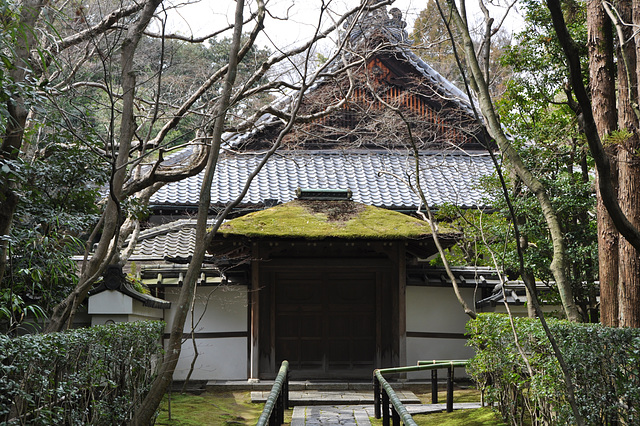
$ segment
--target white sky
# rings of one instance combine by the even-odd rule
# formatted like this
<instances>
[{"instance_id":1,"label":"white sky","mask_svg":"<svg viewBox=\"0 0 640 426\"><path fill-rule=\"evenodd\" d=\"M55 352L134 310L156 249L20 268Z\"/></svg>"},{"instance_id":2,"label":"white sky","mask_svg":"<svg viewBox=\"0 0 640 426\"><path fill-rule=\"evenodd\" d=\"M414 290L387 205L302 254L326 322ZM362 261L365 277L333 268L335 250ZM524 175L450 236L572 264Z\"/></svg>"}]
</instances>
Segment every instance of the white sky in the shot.
<instances>
[{"instance_id":1,"label":"white sky","mask_svg":"<svg viewBox=\"0 0 640 426\"><path fill-rule=\"evenodd\" d=\"M317 24L319 13L319 5L323 3L328 4L333 16L337 16L352 8L357 7L360 0L266 0L268 9L275 16L267 16L265 23L265 36L258 40L260 44L268 45L273 49L274 44L281 49L305 40L313 33ZM170 27L176 29L184 35L204 35L224 26L233 20L235 1L231 0L192 0L193 4L182 7L175 13L171 13L171 20ZM396 0L387 10L396 7L402 11L403 18L408 25L406 29L410 33L414 22L420 11L426 7L427 0ZM507 24L510 29L517 29L523 19L515 12L511 10ZM471 11L473 7L477 8L476 0L467 1L467 6ZM330 23L331 16L327 15L323 23L324 27ZM255 10L254 1L249 10ZM330 44L326 44L326 48L330 50ZM172 0L177 4L180 0ZM496 14L496 21L500 20ZM500 13L501 9L495 13Z\"/></svg>"}]
</instances>

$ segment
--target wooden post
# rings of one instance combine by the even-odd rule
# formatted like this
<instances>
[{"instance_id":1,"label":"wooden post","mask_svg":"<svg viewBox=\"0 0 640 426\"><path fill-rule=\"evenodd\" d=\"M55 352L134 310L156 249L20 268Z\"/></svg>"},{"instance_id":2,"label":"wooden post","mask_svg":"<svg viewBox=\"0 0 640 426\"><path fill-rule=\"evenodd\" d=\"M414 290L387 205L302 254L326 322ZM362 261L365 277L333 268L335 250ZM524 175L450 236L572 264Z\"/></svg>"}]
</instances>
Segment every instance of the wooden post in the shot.
<instances>
[{"instance_id":1,"label":"wooden post","mask_svg":"<svg viewBox=\"0 0 640 426\"><path fill-rule=\"evenodd\" d=\"M447 391L446 412L451 413L453 410L453 379L454 369L452 365L447 368Z\"/></svg>"},{"instance_id":2,"label":"wooden post","mask_svg":"<svg viewBox=\"0 0 640 426\"><path fill-rule=\"evenodd\" d=\"M438 394L437 369L432 369L431 372L431 382L432 400L432 404L437 404L438 402Z\"/></svg>"},{"instance_id":3,"label":"wooden post","mask_svg":"<svg viewBox=\"0 0 640 426\"><path fill-rule=\"evenodd\" d=\"M389 400L389 396L387 394L383 389L382 394L382 412L383 426L390 426Z\"/></svg>"},{"instance_id":4,"label":"wooden post","mask_svg":"<svg viewBox=\"0 0 640 426\"><path fill-rule=\"evenodd\" d=\"M258 244L254 242L252 245L251 280L248 297L250 305L249 340L250 350L249 381L258 381L259 377L259 348L260 312L259 301L260 297L259 268L259 256L260 256Z\"/></svg>"},{"instance_id":5,"label":"wooden post","mask_svg":"<svg viewBox=\"0 0 640 426\"><path fill-rule=\"evenodd\" d=\"M395 426L400 426L400 417L395 408L395 407L392 406L391 409L392 425Z\"/></svg>"}]
</instances>

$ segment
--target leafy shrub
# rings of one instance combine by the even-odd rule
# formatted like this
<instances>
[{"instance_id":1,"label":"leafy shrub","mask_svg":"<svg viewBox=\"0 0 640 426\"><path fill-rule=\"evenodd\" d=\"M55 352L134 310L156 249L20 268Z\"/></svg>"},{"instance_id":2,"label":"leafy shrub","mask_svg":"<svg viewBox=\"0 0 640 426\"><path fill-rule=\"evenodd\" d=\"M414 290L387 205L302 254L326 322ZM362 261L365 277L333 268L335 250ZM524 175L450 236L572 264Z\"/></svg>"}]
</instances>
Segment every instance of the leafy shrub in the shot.
<instances>
[{"instance_id":1,"label":"leafy shrub","mask_svg":"<svg viewBox=\"0 0 640 426\"><path fill-rule=\"evenodd\" d=\"M468 324L469 344L477 351L468 368L468 372L486 395L487 402L496 403L504 419L512 424L576 424L566 396L566 389L564 377L550 344L538 320L526 318L513 318L519 345L528 362L528 366L516 344L511 323L506 315L482 314ZM598 324L578 324L557 320L547 320L550 328L569 367L574 386L579 412L588 424L640 424L640 329L604 327Z\"/></svg>"},{"instance_id":2,"label":"leafy shrub","mask_svg":"<svg viewBox=\"0 0 640 426\"><path fill-rule=\"evenodd\" d=\"M0 335L0 424L29 424L33 425L72 424L112 425L127 423L136 407L140 404L155 376L161 350L159 342L165 324L159 322L141 321L88 328L59 333L29 335L15 338Z\"/></svg>"}]
</instances>

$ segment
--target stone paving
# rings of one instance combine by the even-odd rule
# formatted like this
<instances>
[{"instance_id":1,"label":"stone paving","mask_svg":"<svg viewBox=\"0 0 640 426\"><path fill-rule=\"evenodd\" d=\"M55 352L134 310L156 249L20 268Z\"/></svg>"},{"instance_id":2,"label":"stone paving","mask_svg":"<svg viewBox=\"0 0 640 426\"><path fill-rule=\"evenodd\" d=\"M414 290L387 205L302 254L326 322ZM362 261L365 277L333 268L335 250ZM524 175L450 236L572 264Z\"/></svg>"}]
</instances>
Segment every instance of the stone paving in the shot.
<instances>
[{"instance_id":1,"label":"stone paving","mask_svg":"<svg viewBox=\"0 0 640 426\"><path fill-rule=\"evenodd\" d=\"M289 394L290 405L294 407L293 409L291 426L326 426L331 425L362 426L371 426L370 417L374 417L373 394L369 384L356 384L334 383L325 384L309 383L294 383L293 388ZM422 404L412 391L399 389L395 391L411 415L446 411L446 403L432 404ZM251 393L252 402L265 402L270 392L270 386L262 389L254 389ZM454 409L480 408L480 403L454 403Z\"/></svg>"},{"instance_id":2,"label":"stone paving","mask_svg":"<svg viewBox=\"0 0 640 426\"><path fill-rule=\"evenodd\" d=\"M291 426L318 426L325 425L370 426L369 417L374 417L373 405L366 406L356 405L333 405L331 406L298 406L294 407L292 417Z\"/></svg>"},{"instance_id":3,"label":"stone paving","mask_svg":"<svg viewBox=\"0 0 640 426\"><path fill-rule=\"evenodd\" d=\"M291 426L320 426L324 425L371 426L369 418L374 416L374 409L373 405L328 405L326 406L295 406L293 412ZM404 406L411 415L420 414L425 414L444 411L446 410L446 404L409 404ZM480 403L457 403L453 406L454 410L463 409L480 408Z\"/></svg>"}]
</instances>

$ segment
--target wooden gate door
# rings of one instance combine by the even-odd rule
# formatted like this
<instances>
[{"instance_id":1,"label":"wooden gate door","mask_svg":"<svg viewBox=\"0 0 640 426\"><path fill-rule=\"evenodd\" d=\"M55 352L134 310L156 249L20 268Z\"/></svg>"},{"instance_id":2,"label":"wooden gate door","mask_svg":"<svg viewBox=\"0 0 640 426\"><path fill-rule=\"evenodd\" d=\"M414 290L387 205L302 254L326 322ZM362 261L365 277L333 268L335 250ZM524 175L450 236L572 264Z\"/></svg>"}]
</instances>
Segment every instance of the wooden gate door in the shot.
<instances>
[{"instance_id":1,"label":"wooden gate door","mask_svg":"<svg viewBox=\"0 0 640 426\"><path fill-rule=\"evenodd\" d=\"M346 271L328 271L322 268L277 273L273 282L274 336L276 362L278 366L282 359L288 359L293 376L309 379L318 378L369 378L376 362L379 333L377 293L378 281L376 273L364 270Z\"/></svg>"}]
</instances>

